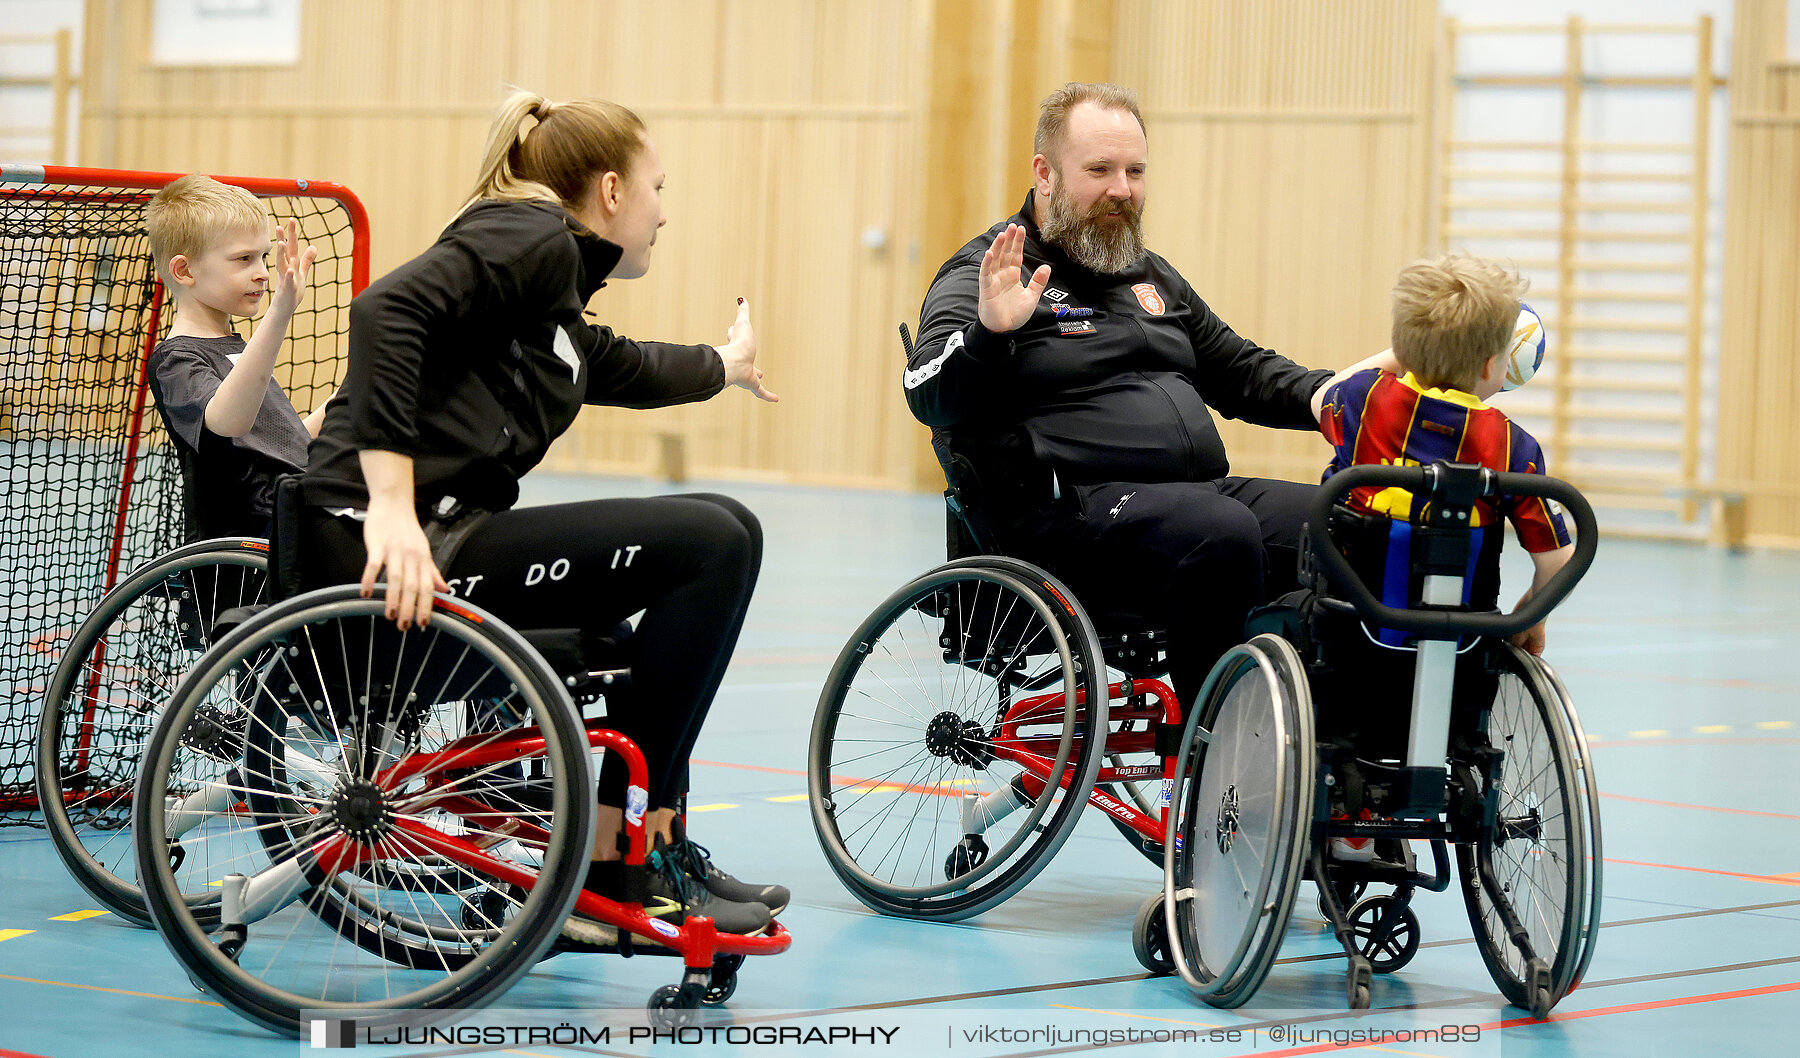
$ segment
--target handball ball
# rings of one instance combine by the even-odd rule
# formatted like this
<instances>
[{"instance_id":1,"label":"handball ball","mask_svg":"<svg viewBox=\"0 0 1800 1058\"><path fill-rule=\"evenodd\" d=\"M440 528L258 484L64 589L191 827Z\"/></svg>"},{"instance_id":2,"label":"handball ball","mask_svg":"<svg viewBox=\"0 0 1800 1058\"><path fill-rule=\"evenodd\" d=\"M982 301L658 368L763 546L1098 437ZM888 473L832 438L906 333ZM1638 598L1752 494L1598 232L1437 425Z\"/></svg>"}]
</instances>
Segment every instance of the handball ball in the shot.
<instances>
[{"instance_id":1,"label":"handball ball","mask_svg":"<svg viewBox=\"0 0 1800 1058\"><path fill-rule=\"evenodd\" d=\"M1526 304L1522 302L1509 349L1507 371L1502 391L1516 390L1532 379L1544 362L1546 347L1544 326L1539 316Z\"/></svg>"}]
</instances>

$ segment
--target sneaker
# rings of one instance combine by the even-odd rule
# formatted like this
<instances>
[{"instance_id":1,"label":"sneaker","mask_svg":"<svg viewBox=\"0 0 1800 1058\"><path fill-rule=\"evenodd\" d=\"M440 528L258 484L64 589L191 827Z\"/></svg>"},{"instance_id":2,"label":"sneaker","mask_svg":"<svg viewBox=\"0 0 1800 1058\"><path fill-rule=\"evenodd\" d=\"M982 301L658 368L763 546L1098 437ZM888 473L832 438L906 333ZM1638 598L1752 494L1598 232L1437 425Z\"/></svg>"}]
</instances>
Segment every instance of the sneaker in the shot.
<instances>
[{"instance_id":1,"label":"sneaker","mask_svg":"<svg viewBox=\"0 0 1800 1058\"><path fill-rule=\"evenodd\" d=\"M1374 841L1368 838L1334 837L1330 839L1329 851L1331 859L1337 862L1354 863L1371 863L1374 858ZM1369 810L1365 808L1360 811L1360 819L1367 820L1373 818ZM1335 820L1347 820L1351 817L1339 811L1331 817Z\"/></svg>"},{"instance_id":2,"label":"sneaker","mask_svg":"<svg viewBox=\"0 0 1800 1058\"><path fill-rule=\"evenodd\" d=\"M791 896L789 889L777 884L760 884L744 882L725 872L712 861L709 850L688 838L678 818L672 827L676 840L672 850L681 860L685 872L715 897L736 902L760 904L767 908L772 916L778 914L788 906Z\"/></svg>"},{"instance_id":3,"label":"sneaker","mask_svg":"<svg viewBox=\"0 0 1800 1058\"><path fill-rule=\"evenodd\" d=\"M658 844L646 859L647 875L643 897L643 910L648 916L677 927L691 917L709 917L720 932L753 934L765 929L773 917L767 908L755 902L739 902L718 898L687 876L674 852ZM617 928L573 913L564 924L563 934L567 939L603 947L617 942ZM585 888L611 902L623 900L623 865L616 862L592 865Z\"/></svg>"}]
</instances>

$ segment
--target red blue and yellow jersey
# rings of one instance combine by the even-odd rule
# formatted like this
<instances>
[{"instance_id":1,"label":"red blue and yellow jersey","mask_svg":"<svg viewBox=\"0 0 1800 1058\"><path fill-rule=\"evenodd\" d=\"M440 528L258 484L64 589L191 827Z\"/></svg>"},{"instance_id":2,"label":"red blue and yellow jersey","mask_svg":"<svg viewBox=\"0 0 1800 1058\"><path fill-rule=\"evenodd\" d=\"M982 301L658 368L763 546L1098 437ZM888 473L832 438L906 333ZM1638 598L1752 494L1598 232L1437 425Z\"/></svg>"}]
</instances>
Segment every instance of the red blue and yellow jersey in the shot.
<instances>
[{"instance_id":1,"label":"red blue and yellow jersey","mask_svg":"<svg viewBox=\"0 0 1800 1058\"><path fill-rule=\"evenodd\" d=\"M1336 451L1324 477L1352 464L1423 466L1439 460L1480 464L1498 472L1545 473L1545 460L1538 442L1501 412L1466 391L1423 387L1410 372L1402 378L1374 368L1350 376L1328 390L1320 429ZM1478 501L1473 515L1476 526L1494 525L1502 514L1511 521L1522 545L1530 552L1552 551L1572 542L1559 510L1543 498L1502 496ZM1365 487L1354 490L1349 503L1355 509L1408 520L1413 496L1404 489Z\"/></svg>"}]
</instances>

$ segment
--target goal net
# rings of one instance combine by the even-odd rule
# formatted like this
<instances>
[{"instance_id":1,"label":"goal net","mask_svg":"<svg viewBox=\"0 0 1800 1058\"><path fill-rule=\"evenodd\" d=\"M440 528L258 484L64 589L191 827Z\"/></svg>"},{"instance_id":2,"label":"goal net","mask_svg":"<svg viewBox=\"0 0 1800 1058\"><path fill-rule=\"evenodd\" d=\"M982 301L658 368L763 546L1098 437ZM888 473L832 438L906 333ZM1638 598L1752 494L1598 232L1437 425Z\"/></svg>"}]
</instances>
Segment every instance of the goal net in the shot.
<instances>
[{"instance_id":1,"label":"goal net","mask_svg":"<svg viewBox=\"0 0 1800 1058\"><path fill-rule=\"evenodd\" d=\"M0 489L4 489L0 558L0 825L35 822L34 740L44 691L68 638L105 592L137 566L182 543L181 474L147 386L146 356L170 325L174 306L156 276L142 219L150 195L182 174L0 164ZM275 375L302 414L326 399L341 379L350 298L368 282L368 225L361 203L346 187L323 182L217 176L261 196L275 221L297 220L301 238L319 251L308 293L292 320ZM143 716L93 717L95 731L141 725ZM101 737L93 752L132 741ZM99 776L108 772L108 762L97 758L88 765ZM135 772L135 762L119 761L125 775Z\"/></svg>"}]
</instances>

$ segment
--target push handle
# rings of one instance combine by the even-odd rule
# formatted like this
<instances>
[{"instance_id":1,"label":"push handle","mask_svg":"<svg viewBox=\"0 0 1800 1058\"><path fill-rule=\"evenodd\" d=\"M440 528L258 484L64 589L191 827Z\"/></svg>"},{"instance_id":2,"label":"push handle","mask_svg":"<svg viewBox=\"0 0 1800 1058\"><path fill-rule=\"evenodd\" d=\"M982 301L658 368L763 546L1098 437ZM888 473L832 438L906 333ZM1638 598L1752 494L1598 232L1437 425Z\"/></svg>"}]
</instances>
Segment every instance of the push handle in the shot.
<instances>
[{"instance_id":1,"label":"push handle","mask_svg":"<svg viewBox=\"0 0 1800 1058\"><path fill-rule=\"evenodd\" d=\"M1564 481L1539 474L1495 472L1484 468L1441 463L1423 467L1407 466L1356 465L1334 473L1319 488L1313 500L1307 530L1314 558L1328 579L1364 620L1382 627L1447 639L1449 634L1511 635L1536 625L1569 594L1591 565L1599 540L1593 510L1580 492ZM1548 498L1559 502L1575 522L1575 551L1567 564L1521 608L1510 614L1400 608L1385 605L1368 589L1330 538L1327 527L1333 505L1356 488L1366 486L1404 488L1417 496L1432 497L1456 475L1466 482L1471 472L1479 472L1479 497L1502 495Z\"/></svg>"}]
</instances>

